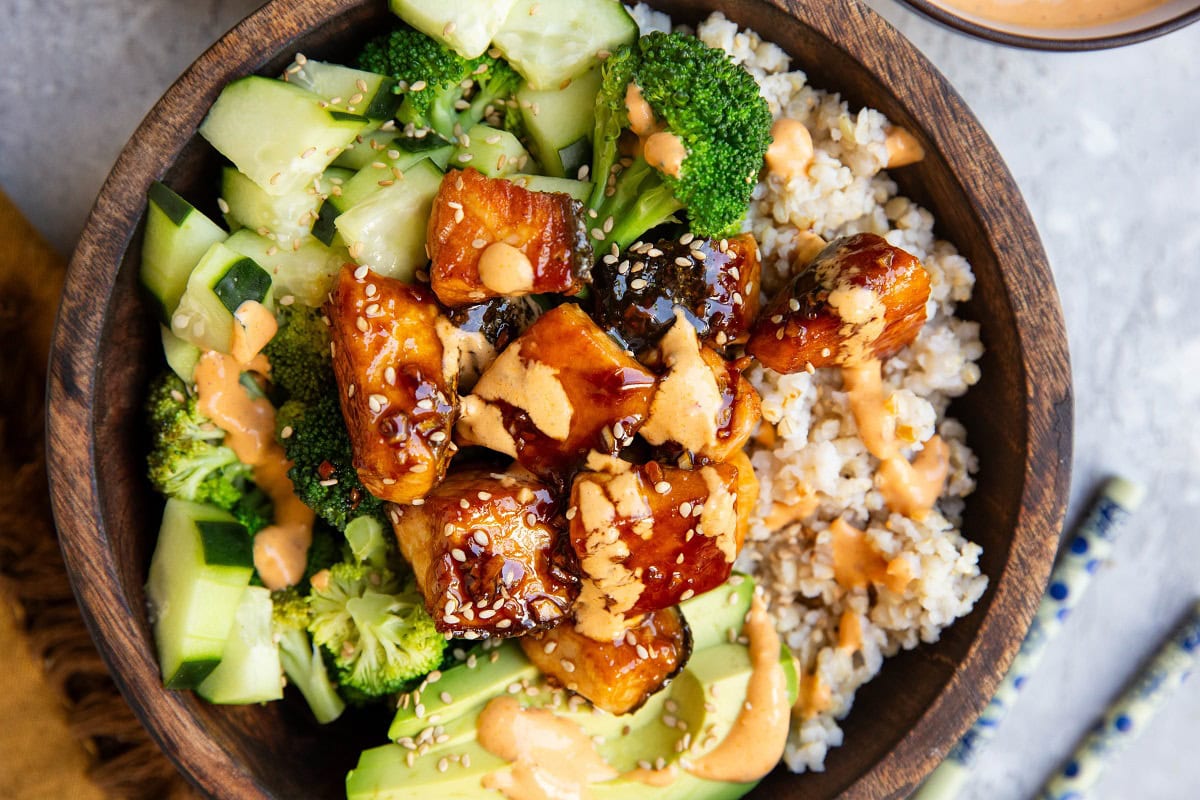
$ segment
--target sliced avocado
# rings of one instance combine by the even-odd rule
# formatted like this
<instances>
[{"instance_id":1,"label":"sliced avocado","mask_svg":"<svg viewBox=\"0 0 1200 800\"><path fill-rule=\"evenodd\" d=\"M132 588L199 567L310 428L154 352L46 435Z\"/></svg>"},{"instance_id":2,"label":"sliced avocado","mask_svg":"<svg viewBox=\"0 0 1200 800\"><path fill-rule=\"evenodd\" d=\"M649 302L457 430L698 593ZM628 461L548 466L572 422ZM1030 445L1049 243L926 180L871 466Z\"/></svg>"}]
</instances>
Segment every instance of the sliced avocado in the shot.
<instances>
[{"instance_id":1,"label":"sliced avocado","mask_svg":"<svg viewBox=\"0 0 1200 800\"><path fill-rule=\"evenodd\" d=\"M443 800L454 800L485 796L504 797L498 792L488 792L482 788L481 781L487 774L508 768L507 762L483 749L476 741L459 744L447 751L440 748L418 757L415 752L394 743L363 751L355 769L348 774L346 781L346 800L429 800L432 796ZM413 757L412 766L407 763L410 753ZM445 771L439 768L445 758Z\"/></svg>"},{"instance_id":2,"label":"sliced avocado","mask_svg":"<svg viewBox=\"0 0 1200 800\"><path fill-rule=\"evenodd\" d=\"M418 736L422 730L435 724L445 725L452 720L462 717L471 717L492 699L505 693L510 685L524 681L537 682L541 677L540 673L528 660L515 642L507 642L489 652L477 651L466 662L444 671L439 680L427 686L421 693L419 704L411 701L399 708L389 729L389 738L393 741ZM495 662L491 660L492 653L497 654Z\"/></svg>"},{"instance_id":3,"label":"sliced avocado","mask_svg":"<svg viewBox=\"0 0 1200 800\"><path fill-rule=\"evenodd\" d=\"M730 642L730 631L741 632L753 598L754 583L751 578L736 573L730 580L710 591L685 601L680 607L691 631L694 652L716 645Z\"/></svg>"}]
</instances>

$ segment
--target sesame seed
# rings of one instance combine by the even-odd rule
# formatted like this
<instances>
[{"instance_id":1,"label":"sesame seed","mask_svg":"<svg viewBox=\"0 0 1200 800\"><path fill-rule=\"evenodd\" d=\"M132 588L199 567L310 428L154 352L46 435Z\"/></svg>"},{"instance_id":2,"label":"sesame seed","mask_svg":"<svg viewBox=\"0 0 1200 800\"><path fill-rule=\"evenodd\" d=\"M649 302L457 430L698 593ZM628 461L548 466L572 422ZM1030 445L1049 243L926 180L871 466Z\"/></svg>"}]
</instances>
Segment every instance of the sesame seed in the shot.
<instances>
[{"instance_id":1,"label":"sesame seed","mask_svg":"<svg viewBox=\"0 0 1200 800\"><path fill-rule=\"evenodd\" d=\"M480 611L478 615L481 620L487 620L495 616L497 612L491 609L487 609Z\"/></svg>"},{"instance_id":2,"label":"sesame seed","mask_svg":"<svg viewBox=\"0 0 1200 800\"><path fill-rule=\"evenodd\" d=\"M369 269L366 265L361 265L354 271L353 275L356 280L361 282L367 276Z\"/></svg>"},{"instance_id":3,"label":"sesame seed","mask_svg":"<svg viewBox=\"0 0 1200 800\"><path fill-rule=\"evenodd\" d=\"M435 431L429 435L430 441L437 443L445 441L448 435L443 431Z\"/></svg>"},{"instance_id":4,"label":"sesame seed","mask_svg":"<svg viewBox=\"0 0 1200 800\"><path fill-rule=\"evenodd\" d=\"M464 510L469 509L470 505L468 501L464 498L460 498L459 503L460 508Z\"/></svg>"},{"instance_id":5,"label":"sesame seed","mask_svg":"<svg viewBox=\"0 0 1200 800\"><path fill-rule=\"evenodd\" d=\"M495 624L496 629L506 629L512 626L512 619L502 619Z\"/></svg>"},{"instance_id":6,"label":"sesame seed","mask_svg":"<svg viewBox=\"0 0 1200 800\"><path fill-rule=\"evenodd\" d=\"M563 669L568 673L573 673L576 668L575 664L571 661L567 659L561 659L560 663Z\"/></svg>"},{"instance_id":7,"label":"sesame seed","mask_svg":"<svg viewBox=\"0 0 1200 800\"><path fill-rule=\"evenodd\" d=\"M451 549L451 555L454 560L461 563L466 561L466 554L462 549L458 548Z\"/></svg>"},{"instance_id":8,"label":"sesame seed","mask_svg":"<svg viewBox=\"0 0 1200 800\"><path fill-rule=\"evenodd\" d=\"M357 329L361 332L367 332L368 328L368 324L364 318L360 316L356 318L356 325Z\"/></svg>"},{"instance_id":9,"label":"sesame seed","mask_svg":"<svg viewBox=\"0 0 1200 800\"><path fill-rule=\"evenodd\" d=\"M385 381L389 384L394 386L396 383L396 372L394 367L390 366L385 369Z\"/></svg>"},{"instance_id":10,"label":"sesame seed","mask_svg":"<svg viewBox=\"0 0 1200 800\"><path fill-rule=\"evenodd\" d=\"M350 384L347 390L347 397L353 397L357 388L354 384Z\"/></svg>"},{"instance_id":11,"label":"sesame seed","mask_svg":"<svg viewBox=\"0 0 1200 800\"><path fill-rule=\"evenodd\" d=\"M397 481L391 478L384 478L380 481L385 485L395 485Z\"/></svg>"},{"instance_id":12,"label":"sesame seed","mask_svg":"<svg viewBox=\"0 0 1200 800\"><path fill-rule=\"evenodd\" d=\"M557 648L557 642L553 641L547 641L543 646L543 652L546 654L552 654Z\"/></svg>"},{"instance_id":13,"label":"sesame seed","mask_svg":"<svg viewBox=\"0 0 1200 800\"><path fill-rule=\"evenodd\" d=\"M654 491L659 494L667 494L671 489L671 484L666 481L659 481L654 486Z\"/></svg>"},{"instance_id":14,"label":"sesame seed","mask_svg":"<svg viewBox=\"0 0 1200 800\"><path fill-rule=\"evenodd\" d=\"M459 155L457 160L462 163L466 163L470 162L473 158L473 154L468 153L464 153Z\"/></svg>"},{"instance_id":15,"label":"sesame seed","mask_svg":"<svg viewBox=\"0 0 1200 800\"><path fill-rule=\"evenodd\" d=\"M692 506L691 502L685 502L681 504L679 508L679 512L682 517L688 517L691 512Z\"/></svg>"},{"instance_id":16,"label":"sesame seed","mask_svg":"<svg viewBox=\"0 0 1200 800\"><path fill-rule=\"evenodd\" d=\"M689 599L695 595L694 590L688 589L683 592L680 596L680 601L685 601Z\"/></svg>"},{"instance_id":17,"label":"sesame seed","mask_svg":"<svg viewBox=\"0 0 1200 800\"><path fill-rule=\"evenodd\" d=\"M478 491L477 494L478 499L482 501L489 501L492 497L491 493L484 491Z\"/></svg>"},{"instance_id":18,"label":"sesame seed","mask_svg":"<svg viewBox=\"0 0 1200 800\"><path fill-rule=\"evenodd\" d=\"M688 232L680 237L679 242L684 245L690 244L695 238L694 233Z\"/></svg>"},{"instance_id":19,"label":"sesame seed","mask_svg":"<svg viewBox=\"0 0 1200 800\"><path fill-rule=\"evenodd\" d=\"M476 530L473 535L473 539L481 546L485 547L489 545L490 541L486 532L482 530Z\"/></svg>"},{"instance_id":20,"label":"sesame seed","mask_svg":"<svg viewBox=\"0 0 1200 800\"><path fill-rule=\"evenodd\" d=\"M573 520L577 513L577 509L574 507L570 507L567 511L565 516L568 521Z\"/></svg>"},{"instance_id":21,"label":"sesame seed","mask_svg":"<svg viewBox=\"0 0 1200 800\"><path fill-rule=\"evenodd\" d=\"M449 767L449 763L447 757L442 757L437 764L437 768L439 772L445 773ZM454 23L450 23L447 27L449 27Z\"/></svg>"},{"instance_id":22,"label":"sesame seed","mask_svg":"<svg viewBox=\"0 0 1200 800\"><path fill-rule=\"evenodd\" d=\"M605 232L598 228L593 228L591 231L591 235L594 239L602 241L605 237Z\"/></svg>"},{"instance_id":23,"label":"sesame seed","mask_svg":"<svg viewBox=\"0 0 1200 800\"><path fill-rule=\"evenodd\" d=\"M411 505L416 506L424 506L425 502L424 498L417 498L411 501Z\"/></svg>"},{"instance_id":24,"label":"sesame seed","mask_svg":"<svg viewBox=\"0 0 1200 800\"><path fill-rule=\"evenodd\" d=\"M427 86L427 82L423 80L419 80L411 84L410 91L417 92L423 91Z\"/></svg>"},{"instance_id":25,"label":"sesame seed","mask_svg":"<svg viewBox=\"0 0 1200 800\"><path fill-rule=\"evenodd\" d=\"M281 173L277 172L270 177L269 182L272 185L277 185L279 180L281 176Z\"/></svg>"},{"instance_id":26,"label":"sesame seed","mask_svg":"<svg viewBox=\"0 0 1200 800\"><path fill-rule=\"evenodd\" d=\"M639 291L647 287L648 283L645 279L638 278L630 281L630 288L636 291Z\"/></svg>"},{"instance_id":27,"label":"sesame seed","mask_svg":"<svg viewBox=\"0 0 1200 800\"><path fill-rule=\"evenodd\" d=\"M614 224L614 219L611 215L603 221L602 229L606 234L611 232Z\"/></svg>"},{"instance_id":28,"label":"sesame seed","mask_svg":"<svg viewBox=\"0 0 1200 800\"><path fill-rule=\"evenodd\" d=\"M798 300L794 298L788 300L788 305L789 309L793 312L798 312L800 309L800 304Z\"/></svg>"},{"instance_id":29,"label":"sesame seed","mask_svg":"<svg viewBox=\"0 0 1200 800\"><path fill-rule=\"evenodd\" d=\"M219 210L224 214L228 214L230 211L230 207L226 201L222 198L218 198L217 202Z\"/></svg>"},{"instance_id":30,"label":"sesame seed","mask_svg":"<svg viewBox=\"0 0 1200 800\"><path fill-rule=\"evenodd\" d=\"M378 315L380 311L380 305L377 303L372 303L367 305L364 311L365 311L366 316L370 317Z\"/></svg>"},{"instance_id":31,"label":"sesame seed","mask_svg":"<svg viewBox=\"0 0 1200 800\"><path fill-rule=\"evenodd\" d=\"M651 248L646 253L649 257L653 258L657 258L663 256L663 251L657 248Z\"/></svg>"},{"instance_id":32,"label":"sesame seed","mask_svg":"<svg viewBox=\"0 0 1200 800\"><path fill-rule=\"evenodd\" d=\"M428 471L429 467L427 464L417 464L412 466L409 470L411 473L418 474Z\"/></svg>"}]
</instances>

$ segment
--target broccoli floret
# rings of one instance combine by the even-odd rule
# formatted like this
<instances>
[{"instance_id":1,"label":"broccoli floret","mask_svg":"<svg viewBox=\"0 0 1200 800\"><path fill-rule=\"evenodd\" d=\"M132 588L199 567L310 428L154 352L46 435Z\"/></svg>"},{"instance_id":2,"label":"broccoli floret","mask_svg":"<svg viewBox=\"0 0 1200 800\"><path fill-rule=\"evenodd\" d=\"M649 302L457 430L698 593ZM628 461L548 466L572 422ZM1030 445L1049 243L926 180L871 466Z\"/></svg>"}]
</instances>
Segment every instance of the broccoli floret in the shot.
<instances>
[{"instance_id":1,"label":"broccoli floret","mask_svg":"<svg viewBox=\"0 0 1200 800\"><path fill-rule=\"evenodd\" d=\"M161 374L151 387L146 404L146 414L151 436L151 449L147 458L149 480L158 491L168 496L211 505L230 511L240 506L252 486L252 468L239 461L233 450L223 445L225 433L197 409L197 398L189 393L184 382L171 371ZM259 514L247 508L247 520L255 519ZM270 520L270 503L266 501L266 520Z\"/></svg>"},{"instance_id":2,"label":"broccoli floret","mask_svg":"<svg viewBox=\"0 0 1200 800\"><path fill-rule=\"evenodd\" d=\"M359 479L353 464L352 447L340 407L335 384L330 386L324 395L311 405L296 401L286 402L277 412L277 434L287 457L293 464L288 473L297 496L321 518L341 532L355 516L369 515L386 521L383 502L368 492Z\"/></svg>"},{"instance_id":3,"label":"broccoli floret","mask_svg":"<svg viewBox=\"0 0 1200 800\"><path fill-rule=\"evenodd\" d=\"M363 487L353 466L352 447L339 404L336 380L332 366L329 331L318 310L293 306L281 315L279 330L264 350L271 364L274 397L281 405L276 416L276 433L288 459L293 463L289 475L297 496L321 518L340 532L354 516L365 514L384 520L383 504Z\"/></svg>"},{"instance_id":4,"label":"broccoli floret","mask_svg":"<svg viewBox=\"0 0 1200 800\"><path fill-rule=\"evenodd\" d=\"M381 697L401 692L412 680L440 666L446 642L425 610L421 594L409 578L403 581L389 570L359 563L343 562L333 566L320 582L314 583L309 603L313 616L309 629L315 642L330 653L337 671L337 683L352 696Z\"/></svg>"},{"instance_id":5,"label":"broccoli floret","mask_svg":"<svg viewBox=\"0 0 1200 800\"><path fill-rule=\"evenodd\" d=\"M613 231L595 243L599 253L616 243L622 250L648 230L673 219L678 212L686 211L692 233L713 238L736 232L748 209L750 196L770 141L771 114L754 77L720 50L711 48L693 36L654 32L619 50L603 66L602 87L597 99L592 173L596 186L589 204L599 219L614 218ZM629 82L635 82L665 131L679 138L686 151L677 177L657 170L641 154L621 170L618 141L629 123L625 100ZM607 179L615 172L615 185Z\"/></svg>"},{"instance_id":6,"label":"broccoli floret","mask_svg":"<svg viewBox=\"0 0 1200 800\"><path fill-rule=\"evenodd\" d=\"M421 134L431 130L444 139L451 140L483 119L490 109L498 110L502 101L514 92L520 83L520 77L507 63L486 54L474 59L465 59L436 40L405 25L366 43L357 60L358 68L389 76L398 82L397 90L406 93L395 118L403 126L411 125Z\"/></svg>"},{"instance_id":7,"label":"broccoli floret","mask_svg":"<svg viewBox=\"0 0 1200 800\"><path fill-rule=\"evenodd\" d=\"M312 619L312 613L307 599L296 586L272 593L273 611L273 627L278 639L281 662L288 681L299 689L319 723L324 724L336 719L344 712L345 705L329 676L321 650L312 640L307 629Z\"/></svg>"},{"instance_id":8,"label":"broccoli floret","mask_svg":"<svg viewBox=\"0 0 1200 800\"><path fill-rule=\"evenodd\" d=\"M273 504L269 497L258 488L251 488L240 496L228 510L247 530L249 534L254 535L273 522L274 509Z\"/></svg>"},{"instance_id":9,"label":"broccoli floret","mask_svg":"<svg viewBox=\"0 0 1200 800\"><path fill-rule=\"evenodd\" d=\"M281 307L278 315L279 329L263 351L271 366L271 379L275 389L273 396L277 401L294 400L306 403L314 402L327 392L334 381L331 358L329 327L325 324L320 310L296 305Z\"/></svg>"}]
</instances>

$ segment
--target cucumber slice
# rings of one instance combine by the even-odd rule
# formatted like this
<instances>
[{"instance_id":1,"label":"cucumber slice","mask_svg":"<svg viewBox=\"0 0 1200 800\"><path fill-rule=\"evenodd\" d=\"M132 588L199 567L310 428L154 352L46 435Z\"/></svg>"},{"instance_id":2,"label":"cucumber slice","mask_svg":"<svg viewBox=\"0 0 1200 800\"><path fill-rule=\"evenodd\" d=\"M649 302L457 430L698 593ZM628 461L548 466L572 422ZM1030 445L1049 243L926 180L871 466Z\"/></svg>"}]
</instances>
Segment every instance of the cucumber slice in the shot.
<instances>
[{"instance_id":1,"label":"cucumber slice","mask_svg":"<svg viewBox=\"0 0 1200 800\"><path fill-rule=\"evenodd\" d=\"M277 196L297 193L321 174L332 162L370 124L366 117L334 109L318 95L285 82L251 75L230 83L224 88L200 128L200 134L266 193Z\"/></svg>"},{"instance_id":2,"label":"cucumber slice","mask_svg":"<svg viewBox=\"0 0 1200 800\"><path fill-rule=\"evenodd\" d=\"M399 147L389 147L377 153L373 159L336 189L332 191L320 210L312 232L313 236L323 243L330 245L343 244L336 226L336 219L343 213L366 199L381 189L403 179L405 172L423 160L431 160L442 170L453 149L449 144L432 149L410 150ZM402 177L397 178L397 169Z\"/></svg>"},{"instance_id":3,"label":"cucumber slice","mask_svg":"<svg viewBox=\"0 0 1200 800\"><path fill-rule=\"evenodd\" d=\"M383 275L410 282L416 270L426 264L426 230L434 199L440 186L443 175L429 159L423 159L404 173L404 178L381 188L337 217L335 224L355 261Z\"/></svg>"},{"instance_id":4,"label":"cucumber slice","mask_svg":"<svg viewBox=\"0 0 1200 800\"><path fill-rule=\"evenodd\" d=\"M356 137L354 144L342 152L333 162L333 166L344 168L354 171L360 170L368 164L379 159L380 154L388 149L391 144L399 135L396 130L377 130L369 133L361 134Z\"/></svg>"},{"instance_id":5,"label":"cucumber slice","mask_svg":"<svg viewBox=\"0 0 1200 800\"><path fill-rule=\"evenodd\" d=\"M492 37L495 46L535 90L558 89L596 65L602 56L634 41L638 35L637 25L619 0L517 0L500 29Z\"/></svg>"},{"instance_id":6,"label":"cucumber slice","mask_svg":"<svg viewBox=\"0 0 1200 800\"><path fill-rule=\"evenodd\" d=\"M325 99L333 107L346 112L359 114L372 120L384 121L392 118L403 98L396 91L396 82L389 77L336 64L307 59L298 55L296 61L286 69L281 79L309 91Z\"/></svg>"},{"instance_id":7,"label":"cucumber slice","mask_svg":"<svg viewBox=\"0 0 1200 800\"><path fill-rule=\"evenodd\" d=\"M566 194L584 203L590 195L593 187L591 182L580 181L562 178L522 174L507 175L508 180L531 191Z\"/></svg>"},{"instance_id":8,"label":"cucumber slice","mask_svg":"<svg viewBox=\"0 0 1200 800\"><path fill-rule=\"evenodd\" d=\"M590 162L591 142L594 131L594 111L601 80L600 69L592 69L574 80L566 88L538 91L525 84L517 91L517 98L532 150L546 174L555 177L576 177L579 167Z\"/></svg>"},{"instance_id":9,"label":"cucumber slice","mask_svg":"<svg viewBox=\"0 0 1200 800\"><path fill-rule=\"evenodd\" d=\"M284 195L271 195L264 191L254 182L232 167L224 167L222 174L222 197L229 209L227 219L233 228L235 223L265 236L274 236L281 246L289 246L292 240L307 238L318 216L319 209L330 190L331 179L346 180L352 175L351 171L331 167L323 174L297 192Z\"/></svg>"},{"instance_id":10,"label":"cucumber slice","mask_svg":"<svg viewBox=\"0 0 1200 800\"><path fill-rule=\"evenodd\" d=\"M282 667L278 648L273 638L272 622L272 604L269 590L263 587L253 586L245 588L235 614L234 621L220 661L216 667L196 688L197 694L214 704L251 704L281 699L283 695Z\"/></svg>"},{"instance_id":11,"label":"cucumber slice","mask_svg":"<svg viewBox=\"0 0 1200 800\"><path fill-rule=\"evenodd\" d=\"M156 300L161 321L166 322L170 320L186 288L188 277L210 246L224 240L228 234L215 223L162 183L155 182L150 185L140 273L141 280Z\"/></svg>"},{"instance_id":12,"label":"cucumber slice","mask_svg":"<svg viewBox=\"0 0 1200 800\"><path fill-rule=\"evenodd\" d=\"M187 288L171 321L171 329L174 334L202 349L228 353L232 344L233 314L242 303L253 300L271 306L271 276L253 260L220 243L211 246L189 278Z\"/></svg>"},{"instance_id":13,"label":"cucumber slice","mask_svg":"<svg viewBox=\"0 0 1200 800\"><path fill-rule=\"evenodd\" d=\"M503 177L526 167L530 160L530 156L517 138L511 133L484 125L476 125L467 132L467 146L461 143L456 146L450 160L451 165L458 168L472 167L490 177Z\"/></svg>"},{"instance_id":14,"label":"cucumber slice","mask_svg":"<svg viewBox=\"0 0 1200 800\"><path fill-rule=\"evenodd\" d=\"M169 328L160 325L164 353L168 365L176 375L188 385L192 385L195 368L202 354L199 348L177 336Z\"/></svg>"},{"instance_id":15,"label":"cucumber slice","mask_svg":"<svg viewBox=\"0 0 1200 800\"><path fill-rule=\"evenodd\" d=\"M398 16L413 27L442 42L465 58L472 59L481 55L486 51L514 5L514 0L426 0L390 0L390 8Z\"/></svg>"},{"instance_id":16,"label":"cucumber slice","mask_svg":"<svg viewBox=\"0 0 1200 800\"><path fill-rule=\"evenodd\" d=\"M146 592L164 684L168 688L193 688L212 672L224 654L239 604L253 573L252 538L231 515L217 508L168 498L158 540L151 562Z\"/></svg>"},{"instance_id":17,"label":"cucumber slice","mask_svg":"<svg viewBox=\"0 0 1200 800\"><path fill-rule=\"evenodd\" d=\"M329 247L311 238L296 246L283 247L249 230L241 230L232 235L225 243L226 247L251 259L272 275L272 295L280 302L289 296L302 305L316 308L325 302L335 277L343 265L351 260L345 247Z\"/></svg>"}]
</instances>

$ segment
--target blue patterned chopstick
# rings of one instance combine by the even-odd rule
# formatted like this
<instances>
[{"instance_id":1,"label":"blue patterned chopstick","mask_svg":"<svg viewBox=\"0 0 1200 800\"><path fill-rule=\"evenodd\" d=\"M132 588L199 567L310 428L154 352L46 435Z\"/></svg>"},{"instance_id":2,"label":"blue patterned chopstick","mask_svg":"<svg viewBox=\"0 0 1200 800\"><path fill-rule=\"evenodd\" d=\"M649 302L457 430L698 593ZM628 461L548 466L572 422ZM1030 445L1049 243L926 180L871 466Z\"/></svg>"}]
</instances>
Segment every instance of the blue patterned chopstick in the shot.
<instances>
[{"instance_id":1,"label":"blue patterned chopstick","mask_svg":"<svg viewBox=\"0 0 1200 800\"><path fill-rule=\"evenodd\" d=\"M1087 587L1094 572L1110 556L1113 544L1121 531L1122 524L1140 504L1144 496L1144 488L1124 478L1114 477L1105 483L1086 516L1073 532L1073 536L1062 551L1036 615L1016 657L994 696L978 720L913 796L911 800L952 800L962 787L979 752L993 736L997 727L1007 715L1026 681L1036 668L1048 644L1061 629Z\"/></svg>"},{"instance_id":2,"label":"blue patterned chopstick","mask_svg":"<svg viewBox=\"0 0 1200 800\"><path fill-rule=\"evenodd\" d=\"M1168 695L1184 682L1200 651L1200 603L1197 603L1155 655L1088 734L1081 739L1074 752L1047 781L1038 796L1038 800L1081 800L1097 781L1108 761L1139 734L1154 714L1163 706Z\"/></svg>"}]
</instances>

